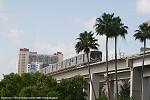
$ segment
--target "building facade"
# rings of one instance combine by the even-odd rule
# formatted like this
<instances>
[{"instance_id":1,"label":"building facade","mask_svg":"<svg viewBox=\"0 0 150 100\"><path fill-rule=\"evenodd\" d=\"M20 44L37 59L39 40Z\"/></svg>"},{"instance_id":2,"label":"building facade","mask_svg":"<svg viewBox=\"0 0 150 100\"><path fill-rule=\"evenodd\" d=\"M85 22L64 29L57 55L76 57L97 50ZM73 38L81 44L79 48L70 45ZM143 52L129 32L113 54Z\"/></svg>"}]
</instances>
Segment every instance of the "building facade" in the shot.
<instances>
[{"instance_id":1,"label":"building facade","mask_svg":"<svg viewBox=\"0 0 150 100\"><path fill-rule=\"evenodd\" d=\"M27 73L34 73L40 70L41 69L46 67L50 65L47 63L42 62L40 63L34 62L36 63L33 62L27 65Z\"/></svg>"},{"instance_id":2,"label":"building facade","mask_svg":"<svg viewBox=\"0 0 150 100\"><path fill-rule=\"evenodd\" d=\"M63 54L60 52L58 52L52 55L44 54L37 54L37 52L30 52L28 48L20 48L20 49L17 55L16 68L18 74L21 75L23 73L28 73L26 72L30 71L28 68L29 66L26 65L31 64L30 69L31 67L31 70L35 67L32 66L36 63L44 63L51 64L55 63L59 61L62 61L63 59Z\"/></svg>"}]
</instances>

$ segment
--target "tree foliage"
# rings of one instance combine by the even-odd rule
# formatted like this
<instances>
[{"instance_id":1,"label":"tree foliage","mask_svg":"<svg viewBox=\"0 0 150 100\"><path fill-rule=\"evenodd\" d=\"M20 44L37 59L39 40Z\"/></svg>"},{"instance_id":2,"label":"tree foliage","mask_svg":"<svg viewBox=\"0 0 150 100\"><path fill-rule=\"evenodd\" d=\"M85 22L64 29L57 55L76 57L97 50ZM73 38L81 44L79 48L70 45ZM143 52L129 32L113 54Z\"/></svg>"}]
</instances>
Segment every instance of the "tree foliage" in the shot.
<instances>
[{"instance_id":1,"label":"tree foliage","mask_svg":"<svg viewBox=\"0 0 150 100\"><path fill-rule=\"evenodd\" d=\"M122 80L123 85L121 85L121 90L119 94L120 98L120 100L130 100L130 85L129 80Z\"/></svg>"},{"instance_id":2,"label":"tree foliage","mask_svg":"<svg viewBox=\"0 0 150 100\"><path fill-rule=\"evenodd\" d=\"M77 54L83 51L86 55L87 56L88 64L88 70L89 74L90 82L92 86L93 93L96 100L96 96L94 88L93 83L91 79L91 74L90 70L89 57L90 50L93 49L98 50L99 43L98 45L97 41L99 41L95 38L93 33L92 32L92 31L89 32L85 31L82 33L80 33L78 39L77 37L77 42L75 46L75 49Z\"/></svg>"},{"instance_id":3,"label":"tree foliage","mask_svg":"<svg viewBox=\"0 0 150 100\"><path fill-rule=\"evenodd\" d=\"M138 39L142 42L143 42L147 39L150 39L150 25L149 27L148 23L144 23L140 25L139 24L139 29L137 30L135 30L135 34L133 35L135 38L135 40Z\"/></svg>"},{"instance_id":4,"label":"tree foliage","mask_svg":"<svg viewBox=\"0 0 150 100\"><path fill-rule=\"evenodd\" d=\"M5 75L3 80L1 81L0 82L0 96L3 97L56 97L60 100L86 100L85 98L87 95L85 91L82 90L88 89L87 88L87 84L88 84L86 80L82 77L78 75L79 76L75 76L69 79L63 79L59 82L55 81L57 80L51 77L52 76L47 76L43 74L39 73L25 73L20 76L17 74L12 73L8 75Z\"/></svg>"},{"instance_id":5,"label":"tree foliage","mask_svg":"<svg viewBox=\"0 0 150 100\"><path fill-rule=\"evenodd\" d=\"M87 86L88 84L86 80L82 77L78 75L78 76L73 77L70 79L62 79L60 82L57 87L57 91L61 94L61 99L64 100L86 100L86 98L85 98L87 95L85 91L83 90L87 90Z\"/></svg>"}]
</instances>

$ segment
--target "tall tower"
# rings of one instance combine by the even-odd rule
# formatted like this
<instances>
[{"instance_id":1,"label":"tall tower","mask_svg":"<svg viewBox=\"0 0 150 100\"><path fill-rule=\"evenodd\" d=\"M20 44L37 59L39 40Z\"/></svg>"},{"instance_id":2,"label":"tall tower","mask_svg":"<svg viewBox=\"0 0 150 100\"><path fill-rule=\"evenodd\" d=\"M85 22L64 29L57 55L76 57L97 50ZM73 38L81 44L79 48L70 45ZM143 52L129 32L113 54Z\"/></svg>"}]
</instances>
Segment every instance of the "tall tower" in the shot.
<instances>
[{"instance_id":1,"label":"tall tower","mask_svg":"<svg viewBox=\"0 0 150 100\"><path fill-rule=\"evenodd\" d=\"M29 61L29 49L25 48L21 48L18 53L17 56L16 69L17 67L17 72L20 76L22 73L26 73L27 71L27 65Z\"/></svg>"}]
</instances>

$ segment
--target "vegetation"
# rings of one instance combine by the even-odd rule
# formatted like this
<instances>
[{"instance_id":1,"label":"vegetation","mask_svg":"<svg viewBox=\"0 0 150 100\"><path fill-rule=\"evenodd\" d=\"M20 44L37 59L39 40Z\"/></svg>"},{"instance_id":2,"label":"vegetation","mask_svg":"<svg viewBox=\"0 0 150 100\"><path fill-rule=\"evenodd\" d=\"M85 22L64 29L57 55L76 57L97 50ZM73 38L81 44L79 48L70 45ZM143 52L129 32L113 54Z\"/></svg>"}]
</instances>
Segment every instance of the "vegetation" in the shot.
<instances>
[{"instance_id":1,"label":"vegetation","mask_svg":"<svg viewBox=\"0 0 150 100\"><path fill-rule=\"evenodd\" d=\"M59 84L55 79L50 76L46 76L40 73L26 73L21 75L23 76L20 76L17 74L12 73L8 75L5 75L3 80L0 83L0 97L56 97L60 100L80 100L78 99L87 100L84 98L88 95L82 90L85 89L86 91L87 87L87 82L83 77L79 76L75 76L70 79L62 79Z\"/></svg>"},{"instance_id":2,"label":"vegetation","mask_svg":"<svg viewBox=\"0 0 150 100\"><path fill-rule=\"evenodd\" d=\"M86 96L87 96L86 92L83 90L86 90L88 85L87 81L82 77L78 75L73 77L69 79L63 79L58 82L53 78L50 76L45 76L44 74L38 73L25 73L20 76L17 74L11 73L8 75L4 75L4 80L3 78L0 82L0 96L3 97L56 97L60 100L86 100ZM106 79L107 84L108 96L106 96L102 90L104 83L100 84L100 96L97 100L110 100L110 88L109 84L108 65L108 42L109 38L114 38L115 40L115 67L116 87L116 100L120 99L121 100L131 100L130 95L130 85L128 80L124 80L122 87L121 85L121 90L118 94L118 90L117 65L117 39L119 36L124 38L127 33L127 29L128 27L123 24L120 17L119 16L115 17L114 14L104 13L100 17L96 19L96 22L94 26L97 35L105 35L106 37L106 65L107 81ZM89 60L89 54L92 49L96 49L97 50L99 45L97 42L98 40L94 37L94 33L85 31L82 33L80 33L76 43L75 48L77 54L81 52L87 53L86 54L88 62L88 69L90 81L94 95L96 100L96 95L94 90L93 83L91 80L91 76ZM140 99L142 100L142 94L143 80L143 72L145 55L145 51L147 39L150 39L150 26L146 23L142 23L144 24L139 25L139 29L135 31L135 35L134 33L135 40L138 39L144 44L144 48L143 55L141 73L141 92Z\"/></svg>"},{"instance_id":3,"label":"vegetation","mask_svg":"<svg viewBox=\"0 0 150 100\"><path fill-rule=\"evenodd\" d=\"M115 70L116 84L116 100L118 100L118 96L119 98L118 93L118 84L117 71L117 40L118 36L120 36L124 38L125 38L125 34L127 34L127 28L129 27L125 26L124 25L121 21L121 19L118 15L118 17L114 17L113 19L113 23L112 21L114 27L114 31L113 29L114 33L112 35L113 38L114 36L115 40Z\"/></svg>"},{"instance_id":4,"label":"vegetation","mask_svg":"<svg viewBox=\"0 0 150 100\"><path fill-rule=\"evenodd\" d=\"M102 93L98 100L108 100L107 95L104 93Z\"/></svg>"},{"instance_id":5,"label":"vegetation","mask_svg":"<svg viewBox=\"0 0 150 100\"><path fill-rule=\"evenodd\" d=\"M115 15L112 14L108 14L104 13L103 15L96 19L96 24L94 26L97 33L97 34L101 35L105 35L106 37L106 66L107 80L107 84L108 96L108 100L110 100L110 93L109 84L108 69L108 38L110 38L112 33L113 27L111 24L113 16Z\"/></svg>"},{"instance_id":6,"label":"vegetation","mask_svg":"<svg viewBox=\"0 0 150 100\"><path fill-rule=\"evenodd\" d=\"M121 85L121 89L119 93L120 100L130 100L131 99L130 96L130 84L129 80L122 80L123 85Z\"/></svg>"},{"instance_id":7,"label":"vegetation","mask_svg":"<svg viewBox=\"0 0 150 100\"><path fill-rule=\"evenodd\" d=\"M127 28L129 27L125 26L124 25L121 21L121 18L119 16L117 17L114 16L114 14L108 14L104 13L102 16L96 19L96 23L94 27L96 27L95 29L97 33L97 34L101 35L105 35L106 37L106 65L107 79L108 95L108 99L110 99L109 81L108 72L108 40L109 38L113 38L114 36L115 40L115 69L116 83L116 87L118 87L117 71L117 40L118 36L120 36L124 38L125 38L125 34L127 34ZM118 100L118 88L116 88L117 93L116 94L116 98L117 96L116 100Z\"/></svg>"},{"instance_id":8,"label":"vegetation","mask_svg":"<svg viewBox=\"0 0 150 100\"><path fill-rule=\"evenodd\" d=\"M105 83L104 82L100 82L99 85L99 98L96 100L108 100L107 95L103 92L106 90L103 90Z\"/></svg>"},{"instance_id":9,"label":"vegetation","mask_svg":"<svg viewBox=\"0 0 150 100\"><path fill-rule=\"evenodd\" d=\"M61 94L61 100L86 100L86 98L85 98L87 95L85 91L82 90L87 90L88 83L87 82L83 77L79 76L74 76L76 77L72 77L71 79L62 79L58 85L56 90Z\"/></svg>"},{"instance_id":10,"label":"vegetation","mask_svg":"<svg viewBox=\"0 0 150 100\"><path fill-rule=\"evenodd\" d=\"M96 95L94 90L93 83L91 79L90 65L89 62L89 53L91 49L98 49L98 45L99 46L96 42L97 42L97 38L96 40L95 37L92 36L94 35L91 31L89 32L85 31L85 32L79 34L79 37L77 38L77 42L75 46L75 51L76 49L77 54L83 51L85 53L86 53L87 58L88 62L88 70L89 74L90 82L92 86L93 94L94 92L95 100L96 100Z\"/></svg>"},{"instance_id":11,"label":"vegetation","mask_svg":"<svg viewBox=\"0 0 150 100\"><path fill-rule=\"evenodd\" d=\"M136 37L134 38L140 40L141 43L142 41L144 45L144 49L143 53L144 51L143 56L142 66L141 73L141 87L140 88L141 92L140 96L141 94L140 98L141 97L140 99L142 100L142 96L143 92L142 90L143 84L143 73L144 63L145 55L146 41L148 39L150 39L150 25L149 27L148 23L144 23L140 25L139 24L139 29L137 30L135 30L135 34L132 36Z\"/></svg>"}]
</instances>

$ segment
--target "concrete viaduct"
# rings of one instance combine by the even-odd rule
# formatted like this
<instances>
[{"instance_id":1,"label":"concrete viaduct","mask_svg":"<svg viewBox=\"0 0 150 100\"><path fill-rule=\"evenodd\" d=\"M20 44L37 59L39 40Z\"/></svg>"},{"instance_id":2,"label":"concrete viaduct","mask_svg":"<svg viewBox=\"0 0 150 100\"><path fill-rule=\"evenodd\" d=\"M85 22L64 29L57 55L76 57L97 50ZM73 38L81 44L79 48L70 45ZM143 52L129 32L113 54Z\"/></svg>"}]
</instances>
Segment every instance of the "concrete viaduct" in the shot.
<instances>
[{"instance_id":1,"label":"concrete viaduct","mask_svg":"<svg viewBox=\"0 0 150 100\"><path fill-rule=\"evenodd\" d=\"M143 53L137 53L139 54L130 55L132 56L120 57L118 60L118 80L125 79L130 79L130 96L136 100L140 100L140 84L141 78L140 78L142 62ZM105 61L101 61L99 62L93 63L90 65L91 71L91 76L96 94L96 95L98 99L99 93L99 82L105 81L106 79L106 66ZM53 73L48 73L58 80L60 80L63 78L68 78L72 77L76 75L81 75L88 79L88 69L86 65L85 66L81 66L73 67L67 70L59 72ZM143 77L143 100L149 100L150 92L150 83L149 79L150 75L150 51L146 51L145 61ZM111 100L115 99L114 98L114 90L115 72L115 61L116 60L112 59L108 61L109 67L109 76L111 96ZM92 91L91 84L90 87L90 97L89 95L87 99L90 100L95 100Z\"/></svg>"}]
</instances>

